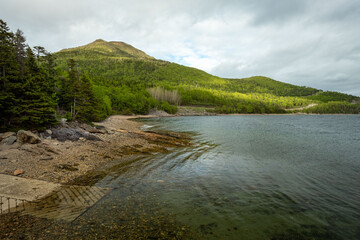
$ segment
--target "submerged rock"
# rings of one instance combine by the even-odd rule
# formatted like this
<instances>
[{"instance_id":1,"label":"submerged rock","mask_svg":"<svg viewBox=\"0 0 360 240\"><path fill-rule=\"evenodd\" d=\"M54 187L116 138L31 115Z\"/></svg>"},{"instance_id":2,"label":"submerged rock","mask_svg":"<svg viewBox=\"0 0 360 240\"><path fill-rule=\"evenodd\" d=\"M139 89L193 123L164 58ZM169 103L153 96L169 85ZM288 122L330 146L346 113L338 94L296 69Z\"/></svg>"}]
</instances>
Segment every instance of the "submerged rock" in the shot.
<instances>
[{"instance_id":1,"label":"submerged rock","mask_svg":"<svg viewBox=\"0 0 360 240\"><path fill-rule=\"evenodd\" d=\"M17 134L17 140L22 143L25 143L36 144L41 142L41 139L36 135L29 131L19 130Z\"/></svg>"}]
</instances>

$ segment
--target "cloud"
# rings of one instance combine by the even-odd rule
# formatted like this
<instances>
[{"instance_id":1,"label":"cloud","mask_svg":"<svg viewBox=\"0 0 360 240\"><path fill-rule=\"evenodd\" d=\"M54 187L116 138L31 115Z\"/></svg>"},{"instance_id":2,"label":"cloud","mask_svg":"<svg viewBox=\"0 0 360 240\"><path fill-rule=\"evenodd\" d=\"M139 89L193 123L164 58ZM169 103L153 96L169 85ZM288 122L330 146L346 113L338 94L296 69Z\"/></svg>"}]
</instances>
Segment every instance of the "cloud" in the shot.
<instances>
[{"instance_id":1,"label":"cloud","mask_svg":"<svg viewBox=\"0 0 360 240\"><path fill-rule=\"evenodd\" d=\"M82 45L98 39L125 41L157 58L172 61L189 66L199 68L217 76L235 78L263 75L282 81L294 84L310 86L326 90L335 90L360 95L360 41L360 2L349 0L291 0L287 1L249 0L171 0L167 1L159 0L135 0L131 1L119 0L74 0L32 0L0 0L0 15L14 31L18 28L23 30L30 45L41 45L51 51Z\"/></svg>"}]
</instances>

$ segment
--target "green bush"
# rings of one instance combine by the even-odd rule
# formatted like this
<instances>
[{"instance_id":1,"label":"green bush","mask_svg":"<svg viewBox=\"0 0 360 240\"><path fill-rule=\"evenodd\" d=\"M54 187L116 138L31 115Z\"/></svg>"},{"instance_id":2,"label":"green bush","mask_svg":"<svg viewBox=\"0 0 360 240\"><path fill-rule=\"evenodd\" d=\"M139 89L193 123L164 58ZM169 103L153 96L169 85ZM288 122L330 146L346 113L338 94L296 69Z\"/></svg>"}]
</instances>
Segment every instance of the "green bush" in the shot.
<instances>
[{"instance_id":1,"label":"green bush","mask_svg":"<svg viewBox=\"0 0 360 240\"><path fill-rule=\"evenodd\" d=\"M162 101L161 103L160 101L160 109L165 111L166 112L170 114L175 114L178 110L177 106L173 105L171 105L167 102L166 101Z\"/></svg>"}]
</instances>

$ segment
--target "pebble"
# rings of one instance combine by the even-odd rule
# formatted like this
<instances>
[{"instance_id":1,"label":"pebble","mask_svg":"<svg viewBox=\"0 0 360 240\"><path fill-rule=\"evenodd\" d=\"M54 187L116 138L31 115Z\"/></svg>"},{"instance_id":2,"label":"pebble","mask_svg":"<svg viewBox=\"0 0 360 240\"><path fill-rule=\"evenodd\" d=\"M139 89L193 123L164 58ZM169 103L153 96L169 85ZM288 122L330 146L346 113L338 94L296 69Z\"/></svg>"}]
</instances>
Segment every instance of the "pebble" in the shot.
<instances>
[{"instance_id":1,"label":"pebble","mask_svg":"<svg viewBox=\"0 0 360 240\"><path fill-rule=\"evenodd\" d=\"M15 175L13 176L18 176L25 173L26 172L22 169L18 169L16 170L15 170L13 174Z\"/></svg>"}]
</instances>

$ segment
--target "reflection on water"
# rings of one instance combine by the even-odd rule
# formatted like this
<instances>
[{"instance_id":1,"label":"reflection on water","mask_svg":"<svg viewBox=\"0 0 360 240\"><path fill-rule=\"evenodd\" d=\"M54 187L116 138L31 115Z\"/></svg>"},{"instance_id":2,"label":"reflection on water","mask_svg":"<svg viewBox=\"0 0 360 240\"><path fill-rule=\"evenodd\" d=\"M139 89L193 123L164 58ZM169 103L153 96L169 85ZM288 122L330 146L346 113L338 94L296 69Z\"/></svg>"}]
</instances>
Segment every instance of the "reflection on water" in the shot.
<instances>
[{"instance_id":1,"label":"reflection on water","mask_svg":"<svg viewBox=\"0 0 360 240\"><path fill-rule=\"evenodd\" d=\"M194 137L195 147L177 150L172 153L143 158L134 163L133 171L128 171L109 180L100 182L105 186L109 186L131 182L133 188L150 189L160 203L164 212L175 214L177 220L192 227L194 231L209 239L360 239L360 228L358 223L360 219L360 150L358 141L360 122L358 116L226 116L221 117L180 118L149 120L146 123L158 129L166 129L178 131L189 131L196 134Z\"/></svg>"},{"instance_id":2,"label":"reflection on water","mask_svg":"<svg viewBox=\"0 0 360 240\"><path fill-rule=\"evenodd\" d=\"M52 234L59 228L68 237L78 238L163 239L337 239L360 239L360 144L360 118L356 116L344 116L246 116L192 117L153 119L146 120L147 126L152 126L151 130L167 130L190 133L193 138L194 145L190 147L176 148L166 153L132 157L101 169L91 177L97 181L92 188L113 190L69 225L65 223L58 228L58 222L47 230Z\"/></svg>"}]
</instances>

